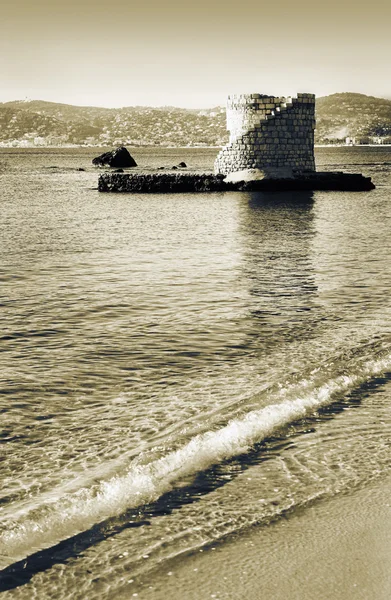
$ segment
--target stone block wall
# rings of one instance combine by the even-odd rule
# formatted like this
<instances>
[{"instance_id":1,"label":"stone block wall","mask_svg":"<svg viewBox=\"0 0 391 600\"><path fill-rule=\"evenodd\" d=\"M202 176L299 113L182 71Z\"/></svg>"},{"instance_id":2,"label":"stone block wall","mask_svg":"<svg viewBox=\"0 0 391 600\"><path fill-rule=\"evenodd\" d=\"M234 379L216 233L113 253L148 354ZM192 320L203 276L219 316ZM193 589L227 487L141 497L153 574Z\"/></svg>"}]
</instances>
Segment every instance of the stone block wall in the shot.
<instances>
[{"instance_id":1,"label":"stone block wall","mask_svg":"<svg viewBox=\"0 0 391 600\"><path fill-rule=\"evenodd\" d=\"M227 108L227 128L230 133L230 140L228 145L222 148L215 162L215 173L228 174L247 169L257 169L263 171L265 177L290 177L294 174L306 171L315 171L314 150L315 106L315 98L313 94L301 93L295 98L285 98L255 94L232 95L228 97Z\"/></svg>"}]
</instances>

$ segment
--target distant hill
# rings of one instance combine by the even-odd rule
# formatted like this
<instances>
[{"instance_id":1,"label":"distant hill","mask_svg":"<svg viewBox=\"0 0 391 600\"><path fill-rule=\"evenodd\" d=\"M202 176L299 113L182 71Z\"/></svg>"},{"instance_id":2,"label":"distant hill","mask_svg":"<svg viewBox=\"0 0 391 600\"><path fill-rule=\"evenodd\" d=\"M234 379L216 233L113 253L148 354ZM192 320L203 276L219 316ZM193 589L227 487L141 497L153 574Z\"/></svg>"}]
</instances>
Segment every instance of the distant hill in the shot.
<instances>
[{"instance_id":1,"label":"distant hill","mask_svg":"<svg viewBox=\"0 0 391 600\"><path fill-rule=\"evenodd\" d=\"M221 146L227 142L225 108L219 107L203 110L185 109L170 107L155 108L138 106L113 109L94 107L85 107L36 100L32 101L16 101L0 104L0 146L22 145L51 146L70 144L112 146L123 144L131 146L144 145L171 146ZM317 121L316 142L321 143L341 141L348 137L363 138L389 138L391 134L391 101L355 93L342 93L318 98L316 104Z\"/></svg>"},{"instance_id":2,"label":"distant hill","mask_svg":"<svg viewBox=\"0 0 391 600\"><path fill-rule=\"evenodd\" d=\"M19 108L14 109L12 105L17 103L0 104L0 142L24 141L33 143L49 145L54 142L63 143L72 142L73 138L78 143L82 143L86 137L99 135L100 129L90 124L88 120L75 120L67 121L58 117L51 116L49 111L45 111L37 112Z\"/></svg>"},{"instance_id":3,"label":"distant hill","mask_svg":"<svg viewBox=\"0 0 391 600\"><path fill-rule=\"evenodd\" d=\"M172 107L155 108L138 106L113 109L94 107L83 107L40 101L14 101L0 105L0 142L18 144L24 140L27 144L31 142L37 145L84 144L107 146L123 144L132 145L191 146L195 145L216 146L223 145L227 139L225 116L225 109L221 107L204 110L183 109Z\"/></svg>"},{"instance_id":4,"label":"distant hill","mask_svg":"<svg viewBox=\"0 0 391 600\"><path fill-rule=\"evenodd\" d=\"M349 136L358 138L373 137L385 138L391 136L391 100L353 93L340 93L318 98L316 102L317 121L316 138L321 141L344 139Z\"/></svg>"}]
</instances>

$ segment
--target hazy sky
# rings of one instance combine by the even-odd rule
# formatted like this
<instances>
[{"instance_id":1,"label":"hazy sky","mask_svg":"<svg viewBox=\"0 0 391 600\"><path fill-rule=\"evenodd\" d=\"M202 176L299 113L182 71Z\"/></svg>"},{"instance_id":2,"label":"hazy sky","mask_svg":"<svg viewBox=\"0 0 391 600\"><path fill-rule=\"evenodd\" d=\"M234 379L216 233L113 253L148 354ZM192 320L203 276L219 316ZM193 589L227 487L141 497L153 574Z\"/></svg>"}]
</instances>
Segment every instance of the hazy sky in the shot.
<instances>
[{"instance_id":1,"label":"hazy sky","mask_svg":"<svg viewBox=\"0 0 391 600\"><path fill-rule=\"evenodd\" d=\"M114 107L134 105L173 105L187 107L209 107L225 103L227 94L237 92L256 92L291 96L299 91L315 93L319 96L342 91L350 91L391 98L391 0L313 0L257 0L253 2L246 0L200 0L191 4L182 0L150 0L144 4L130 0L60 0L2 0L0 29L0 102L16 99L42 99L75 104Z\"/></svg>"}]
</instances>

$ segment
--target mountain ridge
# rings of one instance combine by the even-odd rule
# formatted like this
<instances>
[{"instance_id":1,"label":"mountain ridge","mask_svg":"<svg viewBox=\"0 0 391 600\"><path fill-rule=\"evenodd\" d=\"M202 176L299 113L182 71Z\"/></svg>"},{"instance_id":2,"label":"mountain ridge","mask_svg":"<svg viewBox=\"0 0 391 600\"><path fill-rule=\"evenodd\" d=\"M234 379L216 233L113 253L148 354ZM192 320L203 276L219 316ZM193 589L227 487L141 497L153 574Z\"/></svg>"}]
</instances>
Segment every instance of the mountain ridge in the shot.
<instances>
[{"instance_id":1,"label":"mountain ridge","mask_svg":"<svg viewBox=\"0 0 391 600\"><path fill-rule=\"evenodd\" d=\"M134 106L111 108L88 106L78 106L41 100L18 100L0 103L0 146L52 146L71 145L111 146L118 145L141 146L223 146L227 141L225 108L221 106L205 109L190 109L170 106L160 107ZM349 92L343 92L317 98L316 103L317 126L315 138L316 143L342 143L348 137L364 141L391 142L391 100Z\"/></svg>"}]
</instances>

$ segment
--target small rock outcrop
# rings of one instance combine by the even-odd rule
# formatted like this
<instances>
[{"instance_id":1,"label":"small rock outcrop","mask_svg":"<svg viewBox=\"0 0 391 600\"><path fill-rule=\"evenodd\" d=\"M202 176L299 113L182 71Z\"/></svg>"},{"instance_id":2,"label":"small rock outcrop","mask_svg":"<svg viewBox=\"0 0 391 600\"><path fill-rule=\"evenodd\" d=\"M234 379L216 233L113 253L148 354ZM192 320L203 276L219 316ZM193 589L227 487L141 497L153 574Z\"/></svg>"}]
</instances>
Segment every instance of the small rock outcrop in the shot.
<instances>
[{"instance_id":1,"label":"small rock outcrop","mask_svg":"<svg viewBox=\"0 0 391 600\"><path fill-rule=\"evenodd\" d=\"M97 157L92 160L92 163L97 166L107 166L117 168L125 168L134 167L138 165L125 147L119 147L112 151L104 153Z\"/></svg>"}]
</instances>

